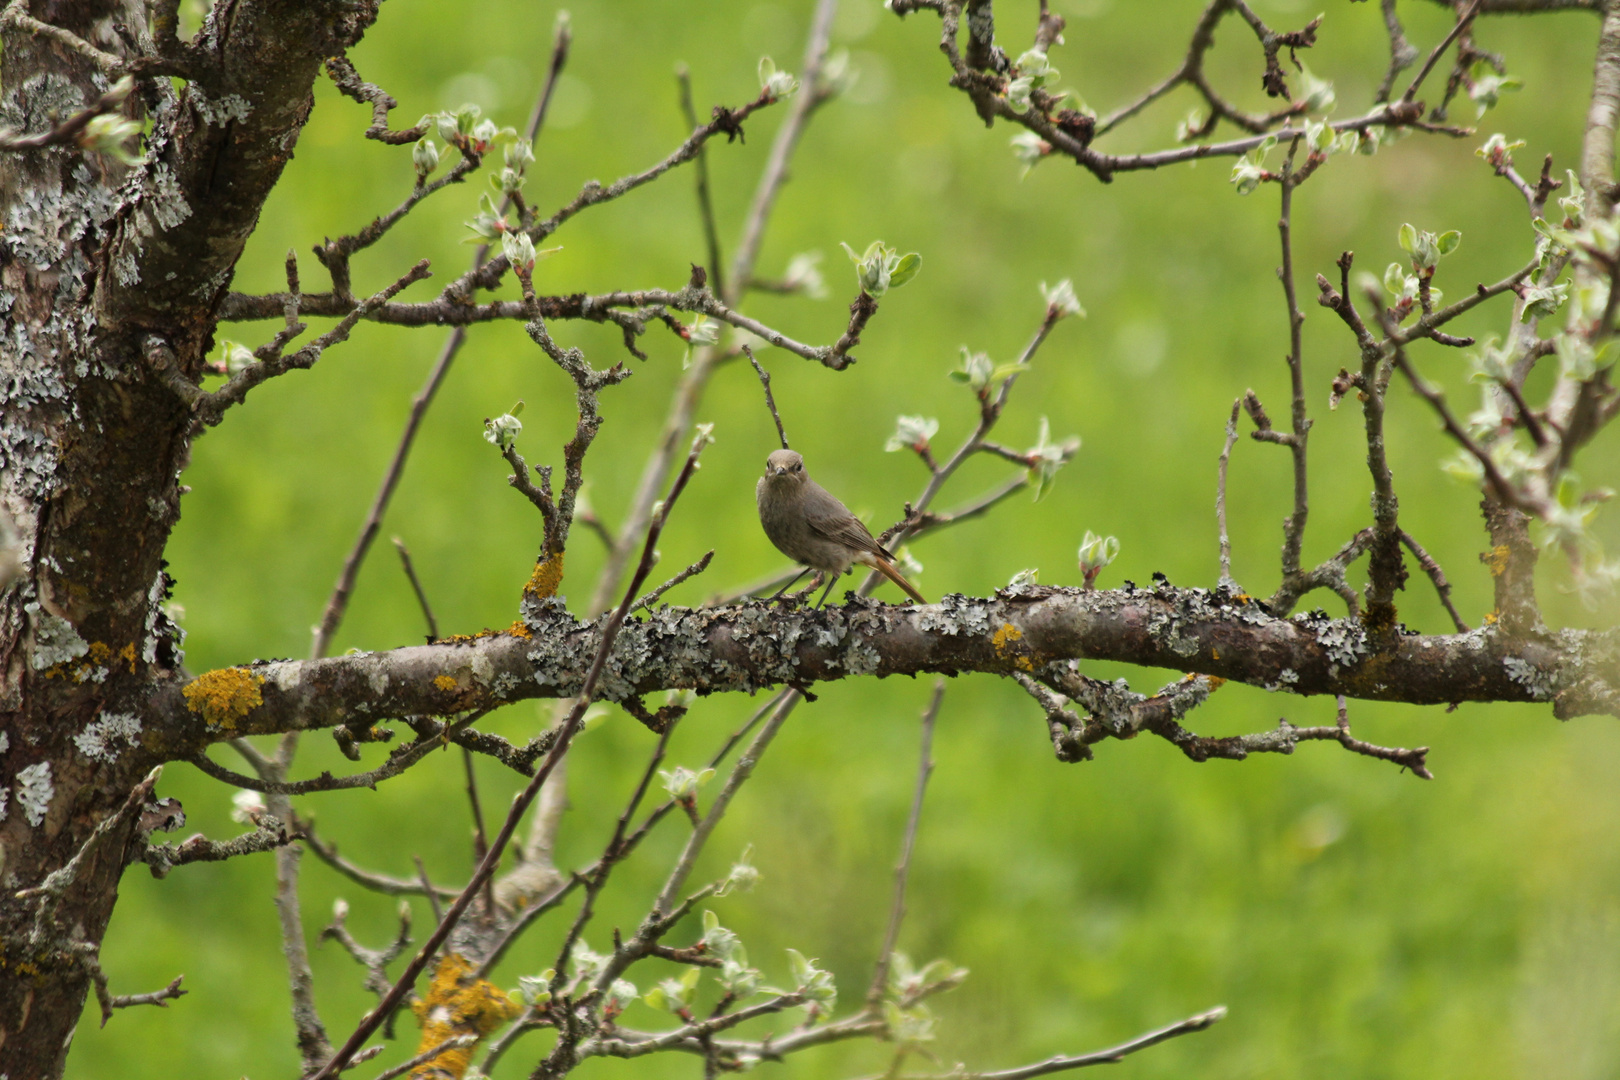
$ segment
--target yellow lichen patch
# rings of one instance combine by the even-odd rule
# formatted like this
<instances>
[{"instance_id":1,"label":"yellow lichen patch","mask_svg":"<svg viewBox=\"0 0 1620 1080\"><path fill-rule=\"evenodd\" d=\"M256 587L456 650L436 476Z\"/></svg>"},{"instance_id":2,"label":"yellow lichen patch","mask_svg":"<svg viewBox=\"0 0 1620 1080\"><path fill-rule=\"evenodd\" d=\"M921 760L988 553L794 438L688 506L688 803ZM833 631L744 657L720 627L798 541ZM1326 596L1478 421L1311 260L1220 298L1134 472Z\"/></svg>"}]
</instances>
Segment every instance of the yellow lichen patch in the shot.
<instances>
[{"instance_id":1,"label":"yellow lichen patch","mask_svg":"<svg viewBox=\"0 0 1620 1080\"><path fill-rule=\"evenodd\" d=\"M1483 621L1486 626L1497 624L1500 616L1498 611L1493 609L1484 616Z\"/></svg>"},{"instance_id":2,"label":"yellow lichen patch","mask_svg":"<svg viewBox=\"0 0 1620 1080\"><path fill-rule=\"evenodd\" d=\"M549 557L538 561L530 578L523 590L523 594L526 599L542 599L555 596L563 579L564 553L559 552Z\"/></svg>"},{"instance_id":3,"label":"yellow lichen patch","mask_svg":"<svg viewBox=\"0 0 1620 1080\"><path fill-rule=\"evenodd\" d=\"M1184 681L1193 681L1199 679L1204 679L1207 685L1208 691L1212 693L1220 688L1227 680L1223 677L1204 675L1197 673L1189 673L1184 677Z\"/></svg>"},{"instance_id":4,"label":"yellow lichen patch","mask_svg":"<svg viewBox=\"0 0 1620 1080\"><path fill-rule=\"evenodd\" d=\"M1508 545L1497 545L1490 551L1480 556L1481 562L1485 564L1492 577L1499 577L1506 571L1510 553Z\"/></svg>"},{"instance_id":5,"label":"yellow lichen patch","mask_svg":"<svg viewBox=\"0 0 1620 1080\"><path fill-rule=\"evenodd\" d=\"M111 648L103 642L98 641L90 643L88 651L88 660L95 665L104 664L112 654Z\"/></svg>"},{"instance_id":6,"label":"yellow lichen patch","mask_svg":"<svg viewBox=\"0 0 1620 1080\"><path fill-rule=\"evenodd\" d=\"M513 622L507 629L507 633L513 636L528 639L532 637L532 632L521 619Z\"/></svg>"},{"instance_id":7,"label":"yellow lichen patch","mask_svg":"<svg viewBox=\"0 0 1620 1080\"><path fill-rule=\"evenodd\" d=\"M471 978L475 966L459 955L453 953L446 956L436 969L427 995L411 1006L423 1028L417 1052L424 1053L441 1045L450 1038L469 1034L482 1038L516 1017L521 1010L498 986L486 979ZM461 1078L469 1066L476 1043L443 1052L432 1060L433 1074Z\"/></svg>"},{"instance_id":8,"label":"yellow lichen patch","mask_svg":"<svg viewBox=\"0 0 1620 1080\"><path fill-rule=\"evenodd\" d=\"M263 703L260 687L264 679L238 666L204 673L182 689L190 711L200 714L207 723L233 730L237 722Z\"/></svg>"},{"instance_id":9,"label":"yellow lichen patch","mask_svg":"<svg viewBox=\"0 0 1620 1080\"><path fill-rule=\"evenodd\" d=\"M447 675L439 675L434 678L433 682L436 688L442 691L448 692L452 692L458 689L458 683L454 677Z\"/></svg>"},{"instance_id":10,"label":"yellow lichen patch","mask_svg":"<svg viewBox=\"0 0 1620 1080\"><path fill-rule=\"evenodd\" d=\"M466 634L455 634L436 639L432 644L444 645L465 644L506 632L487 628L470 635Z\"/></svg>"},{"instance_id":11,"label":"yellow lichen patch","mask_svg":"<svg viewBox=\"0 0 1620 1080\"><path fill-rule=\"evenodd\" d=\"M127 662L130 672L134 673L136 666L136 652L134 643L130 642L118 654L119 658Z\"/></svg>"},{"instance_id":12,"label":"yellow lichen patch","mask_svg":"<svg viewBox=\"0 0 1620 1080\"><path fill-rule=\"evenodd\" d=\"M1033 670L1034 665L1030 657L1030 650L1023 640L1023 634L1018 628L1010 623L1004 623L992 636L992 646L998 658L1011 662L1017 669L1028 672Z\"/></svg>"}]
</instances>

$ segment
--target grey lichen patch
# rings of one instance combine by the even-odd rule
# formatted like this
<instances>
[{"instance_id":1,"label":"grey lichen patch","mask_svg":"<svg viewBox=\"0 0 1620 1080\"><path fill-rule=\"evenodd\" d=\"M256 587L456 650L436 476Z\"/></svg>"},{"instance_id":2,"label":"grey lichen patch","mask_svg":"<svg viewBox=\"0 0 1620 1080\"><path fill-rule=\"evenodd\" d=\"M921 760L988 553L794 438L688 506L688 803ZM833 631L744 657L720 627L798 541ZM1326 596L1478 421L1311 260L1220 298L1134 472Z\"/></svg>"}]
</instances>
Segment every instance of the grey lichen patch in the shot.
<instances>
[{"instance_id":1,"label":"grey lichen patch","mask_svg":"<svg viewBox=\"0 0 1620 1080\"><path fill-rule=\"evenodd\" d=\"M1086 693L1077 699L1093 716L1116 736L1127 734L1137 726L1132 715L1132 707L1146 701L1145 696L1131 690L1127 680L1120 678L1111 683L1103 683L1093 680L1086 684Z\"/></svg>"},{"instance_id":2,"label":"grey lichen patch","mask_svg":"<svg viewBox=\"0 0 1620 1080\"><path fill-rule=\"evenodd\" d=\"M1178 720L1206 701L1214 689L1214 685L1207 676L1193 675L1163 688L1160 693L1168 702L1172 718Z\"/></svg>"},{"instance_id":3,"label":"grey lichen patch","mask_svg":"<svg viewBox=\"0 0 1620 1080\"><path fill-rule=\"evenodd\" d=\"M508 700L516 694L522 684L511 672L501 671L490 680L488 686L490 696L496 700Z\"/></svg>"},{"instance_id":4,"label":"grey lichen patch","mask_svg":"<svg viewBox=\"0 0 1620 1080\"><path fill-rule=\"evenodd\" d=\"M1332 663L1341 667L1353 666L1369 654L1366 632L1359 622L1346 619L1328 621L1326 625L1318 628L1316 634L1318 643L1323 647Z\"/></svg>"},{"instance_id":5,"label":"grey lichen patch","mask_svg":"<svg viewBox=\"0 0 1620 1080\"><path fill-rule=\"evenodd\" d=\"M1528 661L1515 657L1507 657L1502 661L1510 680L1525 690L1533 700L1540 701L1550 700L1554 693L1555 673L1543 669Z\"/></svg>"},{"instance_id":6,"label":"grey lichen patch","mask_svg":"<svg viewBox=\"0 0 1620 1080\"><path fill-rule=\"evenodd\" d=\"M159 160L148 165L145 182L141 184L129 225L119 247L113 266L115 278L120 285L131 286L140 281L139 263L145 243L160 233L170 230L190 217L192 210L171 168Z\"/></svg>"},{"instance_id":7,"label":"grey lichen patch","mask_svg":"<svg viewBox=\"0 0 1620 1080\"><path fill-rule=\"evenodd\" d=\"M31 663L34 670L43 670L78 659L89 651L89 646L67 620L41 608L37 602L29 602L24 608L35 628L34 645Z\"/></svg>"},{"instance_id":8,"label":"grey lichen patch","mask_svg":"<svg viewBox=\"0 0 1620 1080\"><path fill-rule=\"evenodd\" d=\"M882 660L881 655L866 639L863 635L851 635L840 655L840 662L848 674L855 676L869 675L878 671Z\"/></svg>"},{"instance_id":9,"label":"grey lichen patch","mask_svg":"<svg viewBox=\"0 0 1620 1080\"><path fill-rule=\"evenodd\" d=\"M50 803L55 793L51 778L51 767L49 762L40 762L22 769L17 775L15 789L16 800L31 826L37 827L43 822Z\"/></svg>"},{"instance_id":10,"label":"grey lichen patch","mask_svg":"<svg viewBox=\"0 0 1620 1080\"><path fill-rule=\"evenodd\" d=\"M139 745L139 737L142 727L141 722L136 715L124 713L104 713L101 718L92 722L81 732L74 736L74 743L82 754L90 759L110 764L116 761L120 751L119 743L132 748Z\"/></svg>"},{"instance_id":11,"label":"grey lichen patch","mask_svg":"<svg viewBox=\"0 0 1620 1080\"><path fill-rule=\"evenodd\" d=\"M31 495L41 503L57 491L59 456L54 442L43 432L6 421L0 421L0 474L6 477L8 486ZM0 384L5 373L0 370Z\"/></svg>"},{"instance_id":12,"label":"grey lichen patch","mask_svg":"<svg viewBox=\"0 0 1620 1080\"><path fill-rule=\"evenodd\" d=\"M939 631L949 635L985 636L991 633L996 625L990 605L982 600L976 600L959 593L946 594L937 605L919 610L915 616L917 628L926 632Z\"/></svg>"},{"instance_id":13,"label":"grey lichen patch","mask_svg":"<svg viewBox=\"0 0 1620 1080\"><path fill-rule=\"evenodd\" d=\"M198 83L192 83L187 89L187 101L202 119L211 126L221 126L232 121L245 121L251 113L253 106L244 98L234 93L210 99Z\"/></svg>"}]
</instances>

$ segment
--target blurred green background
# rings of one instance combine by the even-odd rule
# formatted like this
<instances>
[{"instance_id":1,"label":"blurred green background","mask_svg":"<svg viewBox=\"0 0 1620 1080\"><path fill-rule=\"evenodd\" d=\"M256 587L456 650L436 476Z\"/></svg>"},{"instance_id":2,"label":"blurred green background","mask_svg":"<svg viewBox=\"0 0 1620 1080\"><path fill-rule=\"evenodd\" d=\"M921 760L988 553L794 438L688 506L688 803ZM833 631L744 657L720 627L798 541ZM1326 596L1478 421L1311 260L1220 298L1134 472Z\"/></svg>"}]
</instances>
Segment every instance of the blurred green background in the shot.
<instances>
[{"instance_id":1,"label":"blurred green background","mask_svg":"<svg viewBox=\"0 0 1620 1080\"><path fill-rule=\"evenodd\" d=\"M1432 784L1322 744L1282 757L1194 765L1158 739L1103 744L1092 764L1056 764L1036 708L1009 682L972 675L947 690L902 947L919 961L942 955L973 970L965 987L939 1000L938 1063L991 1069L1101 1047L1222 1002L1232 1011L1216 1028L1136 1055L1110 1073L1122 1077L1609 1077L1620 1071L1620 731L1600 718L1559 724L1545 708L1467 705L1453 712L1353 703L1357 734L1387 744L1431 746ZM1287 414L1274 187L1238 198L1223 159L1099 183L1075 166L1051 160L1022 180L1002 126L987 132L947 81L934 17L894 18L874 0L843 0L834 35L860 81L818 115L803 142L759 263L769 277L799 251L824 251L830 300L750 297L748 311L806 342L837 338L854 281L838 245L880 239L925 256L921 275L886 300L846 373L765 351L789 434L820 480L877 525L892 520L925 479L916 460L881 450L900 412L938 417L943 448L972 429L971 397L945 377L963 343L1010 361L1041 318L1037 283L1070 277L1091 318L1061 324L1017 389L998 436L1031 446L1042 415L1085 445L1050 494L916 544L924 592L984 594L1030 566L1048 583L1076 583L1075 547L1084 530L1119 536L1123 553L1098 582L1215 583L1214 468L1231 399L1253 386L1277 418ZM269 383L196 446L171 558L194 672L264 656L300 656L444 332L366 326L312 369ZM1575 161L1598 20L1569 14L1483 22L1478 37L1526 81L1467 139L1411 137L1373 157L1335 158L1298 193L1296 238L1313 430L1309 564L1369 521L1360 412L1325 409L1331 375L1356 357L1344 328L1315 304L1312 277L1347 247L1375 274L1396 257L1398 224L1464 233L1436 283L1454 296L1522 265L1533 239L1520 197L1472 155L1491 130L1529 140L1520 163ZM771 979L786 979L785 946L824 959L855 1009L883 928L927 682L835 683L797 713L710 846L697 881L753 844L761 887L712 904ZM422 640L422 620L386 536L406 539L446 633L508 624L534 554L540 523L481 434L481 421L526 400L521 451L552 464L573 426L572 386L514 327L476 327L429 418L336 646L381 649ZM69 1063L75 1077L286 1076L296 1072L268 855L178 870L162 883L131 871L102 956L117 993L152 989L183 971L190 994L167 1010L129 1010L98 1031L92 1002ZM761 54L797 71L811 2L574 0L575 47L526 194L547 213L594 176L606 182L658 160L682 139L673 69L689 64L700 111L753 96ZM469 5L393 0L352 58L401 101L397 123L469 100L518 127L544 74L554 7L506 0ZM320 80L314 114L236 278L238 289L276 289L287 249L299 251L306 289L324 281L308 249L398 203L412 182L409 153L360 138L369 115ZM718 435L661 544L667 571L715 547L713 568L669 597L688 604L782 564L756 525L751 486L774 435L751 370L734 364L718 373L698 414ZM679 286L704 250L688 169L568 224L536 280L548 292ZM442 755L377 791L310 797L302 806L352 859L406 877L415 853L446 883L469 872L469 827L458 756ZM1449 571L1463 615L1476 624L1491 605L1475 493L1438 470L1450 450L1421 400L1396 386L1389 442L1406 524ZM1172 69L1201 4L1055 0L1070 29L1053 62L1093 106L1107 112ZM603 397L604 427L588 461L591 503L616 526L681 369L681 344L655 326L631 380ZM582 865L598 851L652 740L618 710L577 744L560 865ZM1233 452L1233 572L1253 593L1271 592L1289 493L1287 453L1244 439ZM373 290L425 255L442 282L466 266L462 237L484 180L440 193L356 264L356 289ZM1377 5L1332 0L1309 64L1336 84L1342 117L1365 107L1383 70L1385 43ZM1189 719L1214 735L1330 720L1333 704L1230 685ZM587 940L599 948L640 918L682 837L674 819L620 873ZM731 249L781 109L709 154L725 250ZM392 935L394 902L358 891L311 857L304 861L304 919L313 939L342 895L357 933L375 945ZM338 1039L371 1003L357 967L332 945L313 949L321 1011ZM1254 38L1229 18L1210 62L1219 84L1247 107L1264 109ZM697 766L757 702L714 698L684 721L670 759ZM210 836L233 835L227 790L178 765L162 784ZM882 1072L888 1048L848 1043L764 1067L807 1078ZM1165 146L1193 101L1181 91L1104 144L1124 151ZM1542 590L1553 623L1612 624L1616 609L1583 610L1550 565ZM616 331L568 323L552 332L603 367L623 357ZM576 529L564 591L578 610L593 583L601 549ZM538 929L500 970L504 986L551 963L556 925ZM1414 573L1401 617L1425 632L1449 627L1426 581ZM1416 360L1470 409L1463 360L1431 345ZM1401 4L1413 41L1427 50L1450 25L1441 5ZM988 459L965 469L941 501L948 507L1000 481L1007 467ZM549 704L524 703L491 717L491 728L523 740L549 717ZM593 1075L699 1075L698 1061L587 1064ZM1034 3L999 5L1000 33L1016 54L1032 32ZM1613 432L1585 453L1588 483L1620 480ZM1259 13L1286 30L1317 13L1302 3L1256 0ZM1152 691L1171 674L1090 664L1087 671ZM486 807L503 807L517 779L480 761ZM300 772L346 766L323 736L306 739ZM497 1075L525 1076L550 1036L521 1043ZM1463 333L1504 332L1505 304L1466 318ZM356 1076L410 1055L416 1032L406 1016L400 1045ZM262 323L221 332L256 345L275 329ZM626 1021L651 1027L659 1018L638 1003Z\"/></svg>"}]
</instances>

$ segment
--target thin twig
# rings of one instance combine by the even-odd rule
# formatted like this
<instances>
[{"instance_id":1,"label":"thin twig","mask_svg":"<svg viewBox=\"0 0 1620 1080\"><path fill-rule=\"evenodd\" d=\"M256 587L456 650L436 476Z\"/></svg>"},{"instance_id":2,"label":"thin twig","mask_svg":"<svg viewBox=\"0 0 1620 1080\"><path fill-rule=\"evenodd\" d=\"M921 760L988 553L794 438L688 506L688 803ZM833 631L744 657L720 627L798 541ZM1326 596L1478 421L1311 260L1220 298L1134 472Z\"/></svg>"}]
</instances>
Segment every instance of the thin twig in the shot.
<instances>
[{"instance_id":1,"label":"thin twig","mask_svg":"<svg viewBox=\"0 0 1620 1080\"><path fill-rule=\"evenodd\" d=\"M1219 1006L1107 1049L1074 1056L1058 1056L1030 1066L991 1072L957 1072L937 1075L941 1079L946 1075L952 1080L1027 1080L1051 1073L1096 1065L1117 1063L1131 1054L1176 1037L1205 1030L1226 1016L1227 1008ZM902 1074L886 1080L936 1080L936 1076Z\"/></svg>"},{"instance_id":2,"label":"thin twig","mask_svg":"<svg viewBox=\"0 0 1620 1080\"><path fill-rule=\"evenodd\" d=\"M931 698L922 714L918 773L911 807L895 872L895 889L887 928L866 999L867 1008L874 1010L880 1006L887 990L889 970L905 914L905 895L927 784L934 767L931 752L935 721L943 699L946 681L942 677L936 681Z\"/></svg>"},{"instance_id":3,"label":"thin twig","mask_svg":"<svg viewBox=\"0 0 1620 1080\"><path fill-rule=\"evenodd\" d=\"M709 276L717 293L725 295L722 258L709 181L706 147L699 150L695 162L696 190L707 250ZM689 132L698 128L698 121L693 104L690 72L685 64L677 66L676 77L678 82L680 106Z\"/></svg>"},{"instance_id":4,"label":"thin twig","mask_svg":"<svg viewBox=\"0 0 1620 1080\"><path fill-rule=\"evenodd\" d=\"M652 507L672 470L718 360L714 349L696 349L692 362L675 388L667 416L654 449L646 461L612 551L605 562L586 610L591 617L605 608L618 587L637 540L649 521ZM800 92L775 136L733 259L726 302L737 303L752 272L779 189L787 177L788 164L816 104L808 93ZM809 88L819 76L827 49L836 0L818 0L804 56L804 86Z\"/></svg>"},{"instance_id":5,"label":"thin twig","mask_svg":"<svg viewBox=\"0 0 1620 1080\"><path fill-rule=\"evenodd\" d=\"M83 143L81 136L92 120L101 115L117 111L135 87L134 80L125 77L88 106L72 114L46 130L32 135L22 135L0 127L0 151L12 151Z\"/></svg>"},{"instance_id":6,"label":"thin twig","mask_svg":"<svg viewBox=\"0 0 1620 1080\"><path fill-rule=\"evenodd\" d=\"M451 732L462 729L486 715L492 710L486 709L469 713L449 725L445 725L432 735L395 748L384 763L376 768L361 773L337 776L327 772L308 780L290 782L274 779L248 777L219 765L201 751L186 760L204 773L227 784L272 795L290 796L317 792L363 788L374 788L377 783L396 777L435 750L451 741Z\"/></svg>"},{"instance_id":7,"label":"thin twig","mask_svg":"<svg viewBox=\"0 0 1620 1080\"><path fill-rule=\"evenodd\" d=\"M389 896L420 895L449 898L455 896L459 890L425 884L420 880L410 881L366 870L342 857L337 846L321 840L316 834L313 822L295 817L294 822L304 844L331 868L362 887Z\"/></svg>"},{"instance_id":8,"label":"thin twig","mask_svg":"<svg viewBox=\"0 0 1620 1080\"><path fill-rule=\"evenodd\" d=\"M312 654L317 657L325 656L342 621L361 567L377 534L410 454L420 427L466 338L466 328L458 325L447 338L427 379L413 400L405 427L354 544L346 558L315 633ZM545 117L556 82L566 61L571 37L567 21L559 20L555 36L551 63L544 89L531 114L525 136L532 142L537 136ZM488 259L490 245L479 246L471 262L475 270ZM510 206L508 196L501 203L502 215Z\"/></svg>"},{"instance_id":9,"label":"thin twig","mask_svg":"<svg viewBox=\"0 0 1620 1080\"><path fill-rule=\"evenodd\" d=\"M447 898L459 895L459 890L440 890L433 886L424 862L419 854L413 854L412 859L417 871L419 888L428 900L437 926L443 919L443 910L440 900L441 894Z\"/></svg>"},{"instance_id":10,"label":"thin twig","mask_svg":"<svg viewBox=\"0 0 1620 1080\"><path fill-rule=\"evenodd\" d=\"M763 368L748 345L744 344L741 349L747 357L757 373L763 388L766 403L778 432L781 449L789 449L789 445L781 418L771 391L769 374Z\"/></svg>"},{"instance_id":11,"label":"thin twig","mask_svg":"<svg viewBox=\"0 0 1620 1080\"><path fill-rule=\"evenodd\" d=\"M189 992L180 987L184 976L177 976L164 988L147 993L111 996L110 1003L113 1009L125 1008L140 1005L154 1005L166 1009L168 1001L177 999Z\"/></svg>"},{"instance_id":12,"label":"thin twig","mask_svg":"<svg viewBox=\"0 0 1620 1080\"><path fill-rule=\"evenodd\" d=\"M1480 10L1484 0L1473 0L1469 7L1460 14L1456 23L1448 34L1431 52L1401 98L1403 102L1413 102L1419 88L1446 49L1463 33L1467 30Z\"/></svg>"},{"instance_id":13,"label":"thin twig","mask_svg":"<svg viewBox=\"0 0 1620 1080\"><path fill-rule=\"evenodd\" d=\"M1240 396L1234 400L1229 420L1226 426L1226 439L1218 461L1218 480L1216 505L1219 533L1220 584L1229 587L1235 585L1231 572L1231 547L1228 529L1226 500L1230 454L1238 438L1237 423L1243 400Z\"/></svg>"},{"instance_id":14,"label":"thin twig","mask_svg":"<svg viewBox=\"0 0 1620 1080\"><path fill-rule=\"evenodd\" d=\"M524 790L515 798L501 828L473 876L380 1004L366 1015L340 1049L327 1060L311 1080L328 1080L343 1068L388 1015L399 1006L434 954L441 948L472 903L473 898L493 874L522 817L561 760L593 698L613 644L627 616L629 606L651 568L656 542L669 512L695 470L698 456L708 440L700 436L694 443L686 463L649 531L640 563L622 602L602 628L601 639L577 700L546 759Z\"/></svg>"},{"instance_id":15,"label":"thin twig","mask_svg":"<svg viewBox=\"0 0 1620 1080\"><path fill-rule=\"evenodd\" d=\"M438 640L439 636L436 620L424 590L414 568L409 551L402 539L396 536L393 541L401 560L404 571L413 589L428 627L427 641L431 643Z\"/></svg>"},{"instance_id":16,"label":"thin twig","mask_svg":"<svg viewBox=\"0 0 1620 1080\"><path fill-rule=\"evenodd\" d=\"M630 609L632 613L642 609L649 609L669 590L706 570L715 553L712 548L697 561L691 564L671 578L635 602Z\"/></svg>"},{"instance_id":17,"label":"thin twig","mask_svg":"<svg viewBox=\"0 0 1620 1080\"><path fill-rule=\"evenodd\" d=\"M1459 633L1468 633L1470 628L1457 611L1451 600L1451 585L1441 567L1417 541L1403 529L1399 535L1402 541L1434 584L1442 604L1446 609Z\"/></svg>"},{"instance_id":18,"label":"thin twig","mask_svg":"<svg viewBox=\"0 0 1620 1080\"><path fill-rule=\"evenodd\" d=\"M390 1080L411 1071L421 1065L433 1061L446 1052L474 1044L478 1039L477 1035L465 1034L450 1037L432 1048L416 1055L410 1059L380 1073L374 1080Z\"/></svg>"},{"instance_id":19,"label":"thin twig","mask_svg":"<svg viewBox=\"0 0 1620 1080\"><path fill-rule=\"evenodd\" d=\"M1278 274L1283 288L1289 331L1289 351L1285 359L1289 371L1291 388L1291 438L1287 445L1291 453L1293 465L1293 509L1284 522L1284 541L1281 564L1281 583L1270 601L1272 607L1282 613L1289 611L1298 600L1301 550L1309 512L1307 456L1308 436L1312 423L1308 415L1303 367L1302 329L1304 318L1297 301L1292 244L1292 211L1293 193L1300 179L1292 166L1300 143L1297 138L1291 142L1279 181L1281 192L1281 208L1278 225L1282 259Z\"/></svg>"}]
</instances>

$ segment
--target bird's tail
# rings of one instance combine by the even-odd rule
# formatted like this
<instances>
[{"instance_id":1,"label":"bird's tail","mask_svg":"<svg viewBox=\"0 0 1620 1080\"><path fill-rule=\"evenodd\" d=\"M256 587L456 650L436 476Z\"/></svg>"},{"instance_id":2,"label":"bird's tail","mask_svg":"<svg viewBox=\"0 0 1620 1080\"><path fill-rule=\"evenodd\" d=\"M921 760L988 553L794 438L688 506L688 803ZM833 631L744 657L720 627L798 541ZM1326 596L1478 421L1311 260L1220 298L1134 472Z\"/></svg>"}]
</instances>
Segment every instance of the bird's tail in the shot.
<instances>
[{"instance_id":1,"label":"bird's tail","mask_svg":"<svg viewBox=\"0 0 1620 1080\"><path fill-rule=\"evenodd\" d=\"M876 555L872 555L870 564L905 592L916 602L920 604L929 603L923 596L888 560Z\"/></svg>"}]
</instances>

